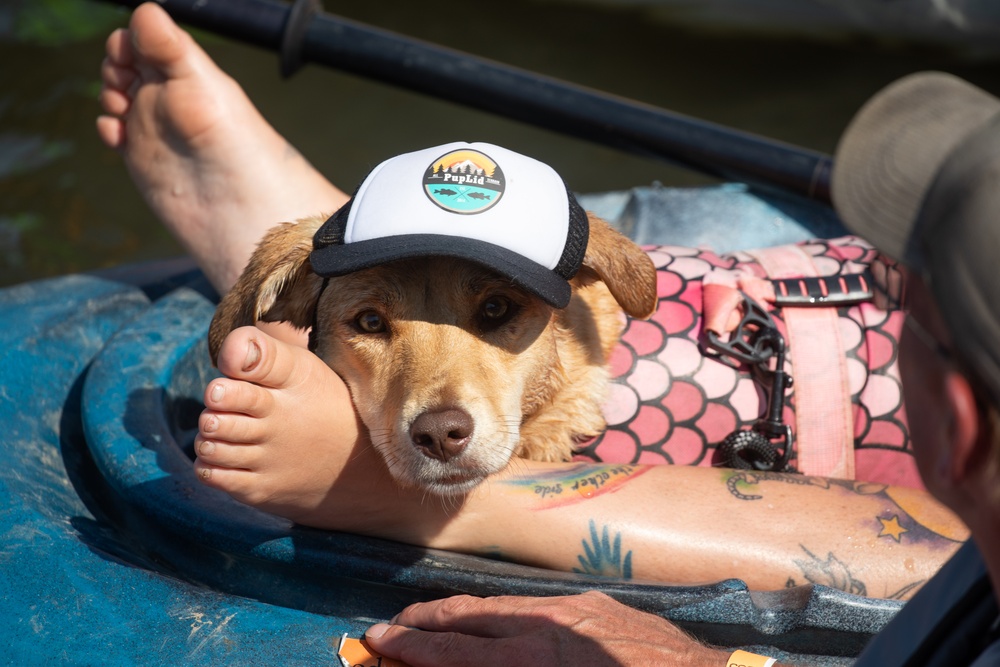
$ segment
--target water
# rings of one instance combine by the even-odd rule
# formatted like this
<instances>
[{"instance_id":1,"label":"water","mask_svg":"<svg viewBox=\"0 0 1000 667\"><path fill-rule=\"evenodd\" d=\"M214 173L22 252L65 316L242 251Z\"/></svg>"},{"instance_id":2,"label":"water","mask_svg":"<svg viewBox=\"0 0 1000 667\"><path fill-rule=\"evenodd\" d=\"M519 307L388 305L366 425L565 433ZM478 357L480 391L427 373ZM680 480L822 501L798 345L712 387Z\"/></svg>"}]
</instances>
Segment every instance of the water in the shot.
<instances>
[{"instance_id":1,"label":"water","mask_svg":"<svg viewBox=\"0 0 1000 667\"><path fill-rule=\"evenodd\" d=\"M497 12L497 3L462 3L429 11L426 4L407 0L335 3L340 15L732 127L829 153L854 110L881 86L907 73L924 69L949 70L994 93L1000 93L1000 69L997 62L967 62L945 52L909 49L865 40L827 42L700 31L678 27L661 14L654 20L641 10L588 4L553 4L530 0L507 0ZM0 15L0 285L179 254L179 247L153 218L133 188L117 154L101 146L94 131L99 70L105 34L126 20L127 12L88 0L1 0ZM198 32L199 41L245 87L268 119L334 182L351 189L373 164L394 153L458 139L492 141L535 156L555 166L574 190L582 192L613 190L657 181L670 185L694 185L708 180L662 162L637 157L314 66L307 67L289 81L280 79L275 55Z\"/></svg>"}]
</instances>

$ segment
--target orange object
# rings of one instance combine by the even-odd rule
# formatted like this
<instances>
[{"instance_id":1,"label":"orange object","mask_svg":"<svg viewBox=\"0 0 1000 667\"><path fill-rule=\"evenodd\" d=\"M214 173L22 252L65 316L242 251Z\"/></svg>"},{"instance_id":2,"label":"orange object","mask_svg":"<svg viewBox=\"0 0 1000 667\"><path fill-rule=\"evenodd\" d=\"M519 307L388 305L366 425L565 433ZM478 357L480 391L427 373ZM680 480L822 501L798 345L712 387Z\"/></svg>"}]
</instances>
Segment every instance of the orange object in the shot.
<instances>
[{"instance_id":1,"label":"orange object","mask_svg":"<svg viewBox=\"0 0 1000 667\"><path fill-rule=\"evenodd\" d=\"M341 640L338 650L342 665L346 667L408 667L405 663L381 656L373 651L364 640L360 639L349 638L345 635Z\"/></svg>"},{"instance_id":2,"label":"orange object","mask_svg":"<svg viewBox=\"0 0 1000 667\"><path fill-rule=\"evenodd\" d=\"M775 664L776 660L772 658L755 654L740 650L736 650L730 657L727 663L727 667L771 667Z\"/></svg>"}]
</instances>

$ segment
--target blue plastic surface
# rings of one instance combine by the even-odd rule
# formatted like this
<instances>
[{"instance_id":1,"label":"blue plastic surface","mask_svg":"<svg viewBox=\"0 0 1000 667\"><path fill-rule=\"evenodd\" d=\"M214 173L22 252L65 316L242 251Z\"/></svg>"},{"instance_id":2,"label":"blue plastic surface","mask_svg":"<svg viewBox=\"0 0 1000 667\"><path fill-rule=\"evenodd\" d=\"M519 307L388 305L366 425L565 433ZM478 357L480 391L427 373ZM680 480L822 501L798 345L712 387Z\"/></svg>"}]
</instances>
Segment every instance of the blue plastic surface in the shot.
<instances>
[{"instance_id":1,"label":"blue plastic surface","mask_svg":"<svg viewBox=\"0 0 1000 667\"><path fill-rule=\"evenodd\" d=\"M0 663L14 665L58 664L97 665L228 664L261 665L331 664L340 632L357 630L363 625L226 594L186 582L152 557L137 537L119 528L112 499L104 492L82 437L80 396L89 363L116 330L147 312L149 301L142 291L130 285L84 276L73 276L0 290L0 313L4 314L0 360L0 422L5 426L0 455L0 621Z\"/></svg>"}]
</instances>

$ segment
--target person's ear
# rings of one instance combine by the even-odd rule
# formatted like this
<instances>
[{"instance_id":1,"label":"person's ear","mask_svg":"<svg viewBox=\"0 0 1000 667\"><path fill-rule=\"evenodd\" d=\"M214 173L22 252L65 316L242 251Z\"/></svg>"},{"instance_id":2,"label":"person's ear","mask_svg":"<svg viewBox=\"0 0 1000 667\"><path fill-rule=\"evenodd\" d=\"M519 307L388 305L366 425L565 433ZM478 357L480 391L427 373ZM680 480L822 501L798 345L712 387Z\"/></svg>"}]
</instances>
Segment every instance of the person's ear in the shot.
<instances>
[{"instance_id":1,"label":"person's ear","mask_svg":"<svg viewBox=\"0 0 1000 667\"><path fill-rule=\"evenodd\" d=\"M974 470L981 458L980 447L989 447L981 427L982 415L971 385L963 375L956 371L948 371L944 381L944 397L948 404L950 419L947 430L948 444L939 450L938 473L941 482L946 482L953 485L962 483Z\"/></svg>"}]
</instances>

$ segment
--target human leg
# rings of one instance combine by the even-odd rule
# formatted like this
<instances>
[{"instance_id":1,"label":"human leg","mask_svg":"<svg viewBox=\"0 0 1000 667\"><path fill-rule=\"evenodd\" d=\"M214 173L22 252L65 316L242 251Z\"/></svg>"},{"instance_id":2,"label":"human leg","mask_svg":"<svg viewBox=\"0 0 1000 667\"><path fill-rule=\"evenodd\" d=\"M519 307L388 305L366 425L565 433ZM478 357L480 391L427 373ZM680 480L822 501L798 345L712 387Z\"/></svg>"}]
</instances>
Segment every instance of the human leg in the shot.
<instances>
[{"instance_id":1,"label":"human leg","mask_svg":"<svg viewBox=\"0 0 1000 667\"><path fill-rule=\"evenodd\" d=\"M223 294L233 285L265 230L279 223L338 209L348 197L328 181L265 121L239 86L154 2L137 7L127 29L117 30L109 37L102 72L101 104L105 113L96 122L102 141L122 154L130 175L152 210L194 257L215 287Z\"/></svg>"}]
</instances>

